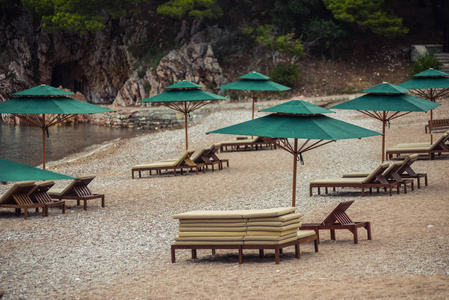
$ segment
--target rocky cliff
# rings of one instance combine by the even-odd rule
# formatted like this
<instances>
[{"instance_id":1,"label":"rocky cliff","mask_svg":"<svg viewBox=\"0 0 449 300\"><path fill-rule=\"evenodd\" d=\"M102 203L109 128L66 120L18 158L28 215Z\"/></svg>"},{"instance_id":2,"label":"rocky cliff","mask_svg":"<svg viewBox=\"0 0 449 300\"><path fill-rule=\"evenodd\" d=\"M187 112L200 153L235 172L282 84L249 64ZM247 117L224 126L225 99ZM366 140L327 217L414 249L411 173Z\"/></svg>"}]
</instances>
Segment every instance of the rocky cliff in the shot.
<instances>
[{"instance_id":1,"label":"rocky cliff","mask_svg":"<svg viewBox=\"0 0 449 300\"><path fill-rule=\"evenodd\" d=\"M98 33L83 35L66 32L48 34L43 31L41 25L34 23L32 17L18 2L13 14L2 12L0 19L0 99L4 101L10 98L12 93L41 84L60 86L83 94L89 102L99 104L113 104L119 106L135 105L138 101L161 92L168 85L184 79L207 86L218 86L224 83L223 73L213 53L210 42L221 31L217 28L208 28L200 32L195 32L194 28L184 31L180 39L189 40L178 49L173 50L163 57L158 66L154 68L143 66L135 67L137 59L130 50L133 45L138 44L143 40L157 40L161 21L165 27L170 26L170 20L163 20L154 13L154 9L150 7L140 13L140 17L108 22L106 29Z\"/></svg>"}]
</instances>

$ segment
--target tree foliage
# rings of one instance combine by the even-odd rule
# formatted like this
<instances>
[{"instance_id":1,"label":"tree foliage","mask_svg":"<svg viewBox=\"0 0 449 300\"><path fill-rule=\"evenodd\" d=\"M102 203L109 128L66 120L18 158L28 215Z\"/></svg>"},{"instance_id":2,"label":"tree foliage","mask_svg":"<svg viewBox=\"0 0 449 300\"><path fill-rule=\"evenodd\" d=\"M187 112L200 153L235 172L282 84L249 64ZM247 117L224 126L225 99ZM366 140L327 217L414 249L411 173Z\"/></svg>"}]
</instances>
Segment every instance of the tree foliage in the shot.
<instances>
[{"instance_id":1,"label":"tree foliage","mask_svg":"<svg viewBox=\"0 0 449 300\"><path fill-rule=\"evenodd\" d=\"M327 20L316 18L310 21L305 27L305 43L307 43L308 48L313 50L320 54L326 56L330 56L333 60L345 46L344 38L348 35L345 29L340 25L331 20Z\"/></svg>"},{"instance_id":2,"label":"tree foliage","mask_svg":"<svg viewBox=\"0 0 449 300\"><path fill-rule=\"evenodd\" d=\"M191 17L200 18L215 19L223 15L223 11L221 7L216 3L216 0L171 0L157 7L157 13L168 16L169 16L175 19L180 20L187 16Z\"/></svg>"},{"instance_id":3,"label":"tree foliage","mask_svg":"<svg viewBox=\"0 0 449 300\"><path fill-rule=\"evenodd\" d=\"M416 74L424 71L430 68L432 68L438 70L440 69L441 64L438 60L434 54L434 51L430 51L423 55L418 56L416 60L413 65L413 69L412 74Z\"/></svg>"},{"instance_id":4,"label":"tree foliage","mask_svg":"<svg viewBox=\"0 0 449 300\"><path fill-rule=\"evenodd\" d=\"M35 16L42 18L43 27L46 32L54 32L62 30L68 30L74 32L84 33L91 32L96 32L103 29L106 23L110 18L115 19L125 15L134 8L136 4L145 0L21 0L23 5Z\"/></svg>"},{"instance_id":5,"label":"tree foliage","mask_svg":"<svg viewBox=\"0 0 449 300\"><path fill-rule=\"evenodd\" d=\"M282 35L278 34L275 26L271 24L268 24L257 27L258 28L248 27L245 29L245 33L253 37L258 44L263 46L271 51L277 51L285 52L291 55L301 56L304 55L303 46L300 39L295 38L293 33Z\"/></svg>"},{"instance_id":6,"label":"tree foliage","mask_svg":"<svg viewBox=\"0 0 449 300\"><path fill-rule=\"evenodd\" d=\"M402 18L396 16L392 13L388 11L384 0L323 0L323 2L326 6L334 15L335 19L351 23L355 23L363 29L371 31L376 34L391 38L394 38L408 33L408 29L402 24Z\"/></svg>"}]
</instances>

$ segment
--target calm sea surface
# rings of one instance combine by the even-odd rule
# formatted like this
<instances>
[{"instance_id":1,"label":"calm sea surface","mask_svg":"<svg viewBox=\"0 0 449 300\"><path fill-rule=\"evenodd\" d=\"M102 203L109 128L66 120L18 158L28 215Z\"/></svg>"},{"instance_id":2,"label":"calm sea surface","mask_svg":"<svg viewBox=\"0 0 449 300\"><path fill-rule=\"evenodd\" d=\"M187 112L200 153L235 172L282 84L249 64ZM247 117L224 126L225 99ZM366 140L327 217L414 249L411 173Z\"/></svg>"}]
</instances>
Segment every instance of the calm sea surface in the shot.
<instances>
[{"instance_id":1,"label":"calm sea surface","mask_svg":"<svg viewBox=\"0 0 449 300\"><path fill-rule=\"evenodd\" d=\"M46 158L47 162L57 160L69 155L85 150L91 146L122 138L132 137L144 133L134 129L124 129L85 124L79 124L71 126L54 126L49 128L49 137L46 141ZM42 164L42 130L36 127L9 125L4 123L0 120L0 158L35 166Z\"/></svg>"}]
</instances>

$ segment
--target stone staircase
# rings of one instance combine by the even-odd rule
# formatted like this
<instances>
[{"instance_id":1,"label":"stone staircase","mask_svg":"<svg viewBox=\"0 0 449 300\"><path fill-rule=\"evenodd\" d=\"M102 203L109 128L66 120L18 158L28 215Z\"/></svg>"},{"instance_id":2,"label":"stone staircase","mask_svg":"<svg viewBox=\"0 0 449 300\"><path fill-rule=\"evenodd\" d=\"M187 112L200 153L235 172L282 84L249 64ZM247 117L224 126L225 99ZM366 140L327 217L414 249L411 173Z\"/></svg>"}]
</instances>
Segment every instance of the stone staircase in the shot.
<instances>
[{"instance_id":1,"label":"stone staircase","mask_svg":"<svg viewBox=\"0 0 449 300\"><path fill-rule=\"evenodd\" d=\"M435 56L441 64L440 69L440 71L444 72L449 74L449 53L447 52L438 52L440 53L435 53Z\"/></svg>"}]
</instances>

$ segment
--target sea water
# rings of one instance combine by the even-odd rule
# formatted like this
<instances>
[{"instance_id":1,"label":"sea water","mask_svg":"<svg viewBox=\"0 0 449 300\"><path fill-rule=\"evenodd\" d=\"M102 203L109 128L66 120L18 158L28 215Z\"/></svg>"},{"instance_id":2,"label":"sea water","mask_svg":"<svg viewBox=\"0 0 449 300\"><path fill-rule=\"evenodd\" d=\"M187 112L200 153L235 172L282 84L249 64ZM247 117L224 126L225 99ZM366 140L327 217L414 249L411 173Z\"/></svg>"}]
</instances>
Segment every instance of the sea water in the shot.
<instances>
[{"instance_id":1,"label":"sea water","mask_svg":"<svg viewBox=\"0 0 449 300\"><path fill-rule=\"evenodd\" d=\"M83 151L95 145L100 145L109 141L131 137L144 133L141 131L130 128L114 128L102 126L86 124L78 124L67 126L53 126L48 129L49 138L46 138L46 161L52 161L59 160L69 155ZM38 127L12 125L6 124L0 120L0 158L35 166L42 164L42 152L43 144L42 129Z\"/></svg>"}]
</instances>

